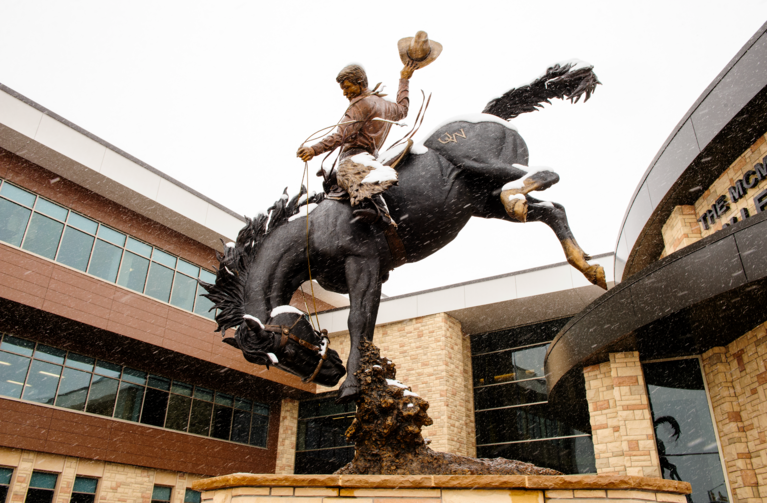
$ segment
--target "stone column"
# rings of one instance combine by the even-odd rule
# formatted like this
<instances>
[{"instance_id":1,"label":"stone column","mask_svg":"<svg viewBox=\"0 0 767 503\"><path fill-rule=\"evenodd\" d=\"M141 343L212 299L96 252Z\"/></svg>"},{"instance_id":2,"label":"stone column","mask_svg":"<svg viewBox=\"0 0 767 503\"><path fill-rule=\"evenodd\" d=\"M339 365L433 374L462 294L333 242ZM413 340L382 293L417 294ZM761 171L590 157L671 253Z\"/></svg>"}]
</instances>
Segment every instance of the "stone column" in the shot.
<instances>
[{"instance_id":1,"label":"stone column","mask_svg":"<svg viewBox=\"0 0 767 503\"><path fill-rule=\"evenodd\" d=\"M11 503L23 503L26 497L27 489L28 489L32 473L35 465L36 453L32 451L22 451L18 465L15 469L12 478L10 486L10 498L7 500Z\"/></svg>"},{"instance_id":2,"label":"stone column","mask_svg":"<svg viewBox=\"0 0 767 503\"><path fill-rule=\"evenodd\" d=\"M397 365L397 378L430 403L428 412L435 424L422 430L424 437L431 439L430 447L437 451L470 456L476 454L475 439L471 355L468 337L463 335L460 322L443 312L432 315L393 323L377 327L374 337L375 344L380 348L382 356L390 359Z\"/></svg>"},{"instance_id":3,"label":"stone column","mask_svg":"<svg viewBox=\"0 0 767 503\"><path fill-rule=\"evenodd\" d=\"M277 454L275 470L275 474L289 475L294 473L297 433L297 426L299 402L295 400L286 398L282 400L281 406L277 450Z\"/></svg>"},{"instance_id":4,"label":"stone column","mask_svg":"<svg viewBox=\"0 0 767 503\"><path fill-rule=\"evenodd\" d=\"M58 487L55 500L58 503L69 503L72 493L78 466L78 458L72 457L66 457L64 464L64 468L59 476Z\"/></svg>"},{"instance_id":5,"label":"stone column","mask_svg":"<svg viewBox=\"0 0 767 503\"><path fill-rule=\"evenodd\" d=\"M701 239L702 237L700 225L697 221L695 207L691 205L681 205L675 207L671 213L662 228L662 235L665 247L662 256L662 258Z\"/></svg>"},{"instance_id":6,"label":"stone column","mask_svg":"<svg viewBox=\"0 0 767 503\"><path fill-rule=\"evenodd\" d=\"M584 368L583 370L587 393L595 454L597 471L601 475L631 475L653 477L661 477L661 473L647 391L638 352L626 352L624 353L610 353L608 362Z\"/></svg>"},{"instance_id":7,"label":"stone column","mask_svg":"<svg viewBox=\"0 0 767 503\"><path fill-rule=\"evenodd\" d=\"M715 419L717 425L729 482L736 502L752 501L759 498L758 482L752 461L748 443L748 439L737 391L733 381L733 373L745 369L742 354L730 354L725 347L715 347L703 354L703 369L708 388Z\"/></svg>"}]
</instances>

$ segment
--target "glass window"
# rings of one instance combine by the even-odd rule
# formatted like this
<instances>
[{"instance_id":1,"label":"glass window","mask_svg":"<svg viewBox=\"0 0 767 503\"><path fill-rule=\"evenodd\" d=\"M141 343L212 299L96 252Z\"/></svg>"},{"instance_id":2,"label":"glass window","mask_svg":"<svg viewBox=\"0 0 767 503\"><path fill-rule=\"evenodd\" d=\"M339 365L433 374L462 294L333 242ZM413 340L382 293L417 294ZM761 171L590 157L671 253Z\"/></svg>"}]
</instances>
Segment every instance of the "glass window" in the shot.
<instances>
[{"instance_id":1,"label":"glass window","mask_svg":"<svg viewBox=\"0 0 767 503\"><path fill-rule=\"evenodd\" d=\"M34 342L7 335L5 335L1 344L0 345L0 349L23 355L28 356L32 356L35 345Z\"/></svg>"},{"instance_id":2,"label":"glass window","mask_svg":"<svg viewBox=\"0 0 767 503\"><path fill-rule=\"evenodd\" d=\"M128 367L124 367L123 375L122 380L127 381L137 384L146 385L147 373L142 371L136 370Z\"/></svg>"},{"instance_id":3,"label":"glass window","mask_svg":"<svg viewBox=\"0 0 767 503\"><path fill-rule=\"evenodd\" d=\"M115 410L114 417L120 419L137 422L139 421L145 387L126 382L122 382L119 387L119 391Z\"/></svg>"},{"instance_id":4,"label":"glass window","mask_svg":"<svg viewBox=\"0 0 767 503\"><path fill-rule=\"evenodd\" d=\"M214 404L196 399L193 400L189 428L188 432L200 435L209 436L211 419Z\"/></svg>"},{"instance_id":5,"label":"glass window","mask_svg":"<svg viewBox=\"0 0 767 503\"><path fill-rule=\"evenodd\" d=\"M168 402L169 393L153 388L147 388L145 392L144 404L141 417L141 423L160 427L164 426Z\"/></svg>"},{"instance_id":6,"label":"glass window","mask_svg":"<svg viewBox=\"0 0 767 503\"><path fill-rule=\"evenodd\" d=\"M63 230L64 225L50 218L34 212L31 219L22 248L33 253L35 253L49 259L54 259L58 246Z\"/></svg>"},{"instance_id":7,"label":"glass window","mask_svg":"<svg viewBox=\"0 0 767 503\"><path fill-rule=\"evenodd\" d=\"M177 270L187 275L195 278L199 276L200 268L196 266L181 259L178 260Z\"/></svg>"},{"instance_id":8,"label":"glass window","mask_svg":"<svg viewBox=\"0 0 767 503\"><path fill-rule=\"evenodd\" d=\"M97 375L94 375L91 386L87 405L86 412L111 417L113 413L117 396L119 380Z\"/></svg>"},{"instance_id":9,"label":"glass window","mask_svg":"<svg viewBox=\"0 0 767 503\"><path fill-rule=\"evenodd\" d=\"M173 291L170 303L175 306L192 312L196 295L197 284L196 280L185 275L176 273L175 278Z\"/></svg>"},{"instance_id":10,"label":"glass window","mask_svg":"<svg viewBox=\"0 0 767 503\"><path fill-rule=\"evenodd\" d=\"M46 215L62 221L66 221L68 212L69 211L65 208L56 204L41 198L38 198L35 210Z\"/></svg>"},{"instance_id":11,"label":"glass window","mask_svg":"<svg viewBox=\"0 0 767 503\"><path fill-rule=\"evenodd\" d=\"M95 235L97 231L98 227L98 223L92 220L82 216L71 211L67 222L69 226L75 227L90 234Z\"/></svg>"},{"instance_id":12,"label":"glass window","mask_svg":"<svg viewBox=\"0 0 767 503\"><path fill-rule=\"evenodd\" d=\"M502 457L531 463L537 466L548 467L568 474L591 474L596 473L595 457L592 439L590 435L576 437L540 440L525 442L520 442L491 446L477 446L477 456L483 458L493 458Z\"/></svg>"},{"instance_id":13,"label":"glass window","mask_svg":"<svg viewBox=\"0 0 767 503\"><path fill-rule=\"evenodd\" d=\"M232 441L246 444L248 443L251 418L251 412L235 409L233 412L233 416L231 438Z\"/></svg>"},{"instance_id":14,"label":"glass window","mask_svg":"<svg viewBox=\"0 0 767 503\"><path fill-rule=\"evenodd\" d=\"M148 386L151 387L166 391L170 391L171 383L170 379L154 375L150 375L148 381Z\"/></svg>"},{"instance_id":15,"label":"glass window","mask_svg":"<svg viewBox=\"0 0 767 503\"><path fill-rule=\"evenodd\" d=\"M31 214L31 210L6 200L0 198L0 241L8 243L14 246L20 246Z\"/></svg>"},{"instance_id":16,"label":"glass window","mask_svg":"<svg viewBox=\"0 0 767 503\"><path fill-rule=\"evenodd\" d=\"M55 405L61 407L81 411L85 410L86 401L91 381L92 373L81 371L69 368L65 368L62 374L61 381L57 395Z\"/></svg>"},{"instance_id":17,"label":"glass window","mask_svg":"<svg viewBox=\"0 0 767 503\"><path fill-rule=\"evenodd\" d=\"M184 503L201 503L201 492L190 489L186 489L184 499Z\"/></svg>"},{"instance_id":18,"label":"glass window","mask_svg":"<svg viewBox=\"0 0 767 503\"><path fill-rule=\"evenodd\" d=\"M0 189L0 195L29 207L33 207L36 197L36 195L32 193L5 182Z\"/></svg>"},{"instance_id":19,"label":"glass window","mask_svg":"<svg viewBox=\"0 0 767 503\"><path fill-rule=\"evenodd\" d=\"M13 471L12 469L0 467L0 503L5 503L6 501L10 483L12 477Z\"/></svg>"},{"instance_id":20,"label":"glass window","mask_svg":"<svg viewBox=\"0 0 767 503\"><path fill-rule=\"evenodd\" d=\"M707 503L711 501L728 501L728 494L723 473L719 451L699 363L697 358L642 364L648 390L663 478L689 482L692 487L691 500L695 503Z\"/></svg>"},{"instance_id":21,"label":"glass window","mask_svg":"<svg viewBox=\"0 0 767 503\"><path fill-rule=\"evenodd\" d=\"M260 415L269 416L269 406L257 403L253 403L253 412ZM352 404L346 404L349 406L356 412L356 405Z\"/></svg>"},{"instance_id":22,"label":"glass window","mask_svg":"<svg viewBox=\"0 0 767 503\"><path fill-rule=\"evenodd\" d=\"M213 421L213 430L211 436L218 439L229 440L231 432L232 415L233 411L233 408L216 404L214 408Z\"/></svg>"},{"instance_id":23,"label":"glass window","mask_svg":"<svg viewBox=\"0 0 767 503\"><path fill-rule=\"evenodd\" d=\"M475 410L480 410L520 405L538 403L547 401L547 391L545 378L529 380L511 383L489 386L478 387L474 389Z\"/></svg>"},{"instance_id":24,"label":"glass window","mask_svg":"<svg viewBox=\"0 0 767 503\"><path fill-rule=\"evenodd\" d=\"M34 360L31 366L23 394L23 399L49 405L53 405L61 373L63 367L40 361Z\"/></svg>"},{"instance_id":25,"label":"glass window","mask_svg":"<svg viewBox=\"0 0 767 503\"><path fill-rule=\"evenodd\" d=\"M213 391L206 388L201 387L197 386L194 391L194 398L213 402Z\"/></svg>"},{"instance_id":26,"label":"glass window","mask_svg":"<svg viewBox=\"0 0 767 503\"><path fill-rule=\"evenodd\" d=\"M152 494L152 503L166 503L170 502L172 489L171 487L154 486Z\"/></svg>"},{"instance_id":27,"label":"glass window","mask_svg":"<svg viewBox=\"0 0 767 503\"><path fill-rule=\"evenodd\" d=\"M125 244L126 239L126 235L116 231L103 225L101 225L97 234L99 238L114 244L122 248Z\"/></svg>"},{"instance_id":28,"label":"glass window","mask_svg":"<svg viewBox=\"0 0 767 503\"><path fill-rule=\"evenodd\" d=\"M67 227L64 234L56 260L61 263L84 272L86 271L94 241L93 237L85 233L71 227Z\"/></svg>"},{"instance_id":29,"label":"glass window","mask_svg":"<svg viewBox=\"0 0 767 503\"><path fill-rule=\"evenodd\" d=\"M268 418L254 413L252 416L250 440L250 445L266 448L267 446L268 422Z\"/></svg>"},{"instance_id":30,"label":"glass window","mask_svg":"<svg viewBox=\"0 0 767 503\"><path fill-rule=\"evenodd\" d=\"M218 404L230 407L233 405L233 399L232 395L221 393L216 393L215 403Z\"/></svg>"},{"instance_id":31,"label":"glass window","mask_svg":"<svg viewBox=\"0 0 767 503\"><path fill-rule=\"evenodd\" d=\"M109 377L117 378L119 379L121 375L122 367L118 365L101 360L98 360L97 365L96 363L95 373Z\"/></svg>"},{"instance_id":32,"label":"glass window","mask_svg":"<svg viewBox=\"0 0 767 503\"><path fill-rule=\"evenodd\" d=\"M174 380L171 387L171 392L175 394L179 394L184 396L191 397L192 395L192 386L178 381Z\"/></svg>"},{"instance_id":33,"label":"glass window","mask_svg":"<svg viewBox=\"0 0 767 503\"><path fill-rule=\"evenodd\" d=\"M135 252L137 254L148 258L151 256L152 248L151 246L141 242L131 237L127 238L126 248L131 251Z\"/></svg>"},{"instance_id":34,"label":"glass window","mask_svg":"<svg viewBox=\"0 0 767 503\"><path fill-rule=\"evenodd\" d=\"M95 495L98 483L98 479L89 478L77 476L74 483L70 503L95 503Z\"/></svg>"},{"instance_id":35,"label":"glass window","mask_svg":"<svg viewBox=\"0 0 767 503\"><path fill-rule=\"evenodd\" d=\"M118 285L122 286L141 293L143 293L149 267L149 260L130 252L125 252L118 281Z\"/></svg>"},{"instance_id":36,"label":"glass window","mask_svg":"<svg viewBox=\"0 0 767 503\"><path fill-rule=\"evenodd\" d=\"M473 356L472 360L474 368L474 385L478 386L531 379L544 376L542 364L549 344L545 344L517 350L507 350Z\"/></svg>"},{"instance_id":37,"label":"glass window","mask_svg":"<svg viewBox=\"0 0 767 503\"><path fill-rule=\"evenodd\" d=\"M30 358L25 357L1 351L0 352L0 395L19 399L21 396L30 362Z\"/></svg>"},{"instance_id":38,"label":"glass window","mask_svg":"<svg viewBox=\"0 0 767 503\"><path fill-rule=\"evenodd\" d=\"M153 262L150 268L145 291L146 294L156 299L164 302L168 302L174 273L172 270Z\"/></svg>"},{"instance_id":39,"label":"glass window","mask_svg":"<svg viewBox=\"0 0 767 503\"><path fill-rule=\"evenodd\" d=\"M64 363L64 359L66 355L66 351L56 348L48 346L42 344L38 344L36 350L34 354L34 358L39 360L43 360L49 362L49 363L62 364Z\"/></svg>"},{"instance_id":40,"label":"glass window","mask_svg":"<svg viewBox=\"0 0 767 503\"><path fill-rule=\"evenodd\" d=\"M92 372L94 368L95 359L85 356L70 352L69 353L66 360L66 366L90 372Z\"/></svg>"},{"instance_id":41,"label":"glass window","mask_svg":"<svg viewBox=\"0 0 767 503\"><path fill-rule=\"evenodd\" d=\"M235 398L234 404L237 409L250 412L252 408L252 401L247 399L241 398L237 397L239 398Z\"/></svg>"},{"instance_id":42,"label":"glass window","mask_svg":"<svg viewBox=\"0 0 767 503\"><path fill-rule=\"evenodd\" d=\"M115 282L122 255L122 249L98 239L95 244L90 265L88 271L88 273L110 282Z\"/></svg>"},{"instance_id":43,"label":"glass window","mask_svg":"<svg viewBox=\"0 0 767 503\"><path fill-rule=\"evenodd\" d=\"M355 404L336 404L334 395L327 398L303 401L299 404L299 417L296 450L296 466L295 473L307 474L312 473L332 473L349 461L348 454L350 447L346 441L345 432L354 419ZM260 444L255 444L252 437L250 444L266 446L266 435L254 427L251 434L259 437ZM259 414L253 414L253 420L254 424L267 418ZM258 403L254 408L258 411ZM353 457L353 446L351 452Z\"/></svg>"},{"instance_id":44,"label":"glass window","mask_svg":"<svg viewBox=\"0 0 767 503\"><path fill-rule=\"evenodd\" d=\"M165 426L167 428L179 431L187 431L189 420L192 400L190 397L181 395L171 394L168 405L168 411Z\"/></svg>"},{"instance_id":45,"label":"glass window","mask_svg":"<svg viewBox=\"0 0 767 503\"><path fill-rule=\"evenodd\" d=\"M55 488L57 480L57 475L48 473L38 472L33 472L27 492L25 503L52 503Z\"/></svg>"},{"instance_id":46,"label":"glass window","mask_svg":"<svg viewBox=\"0 0 767 503\"><path fill-rule=\"evenodd\" d=\"M353 460L354 456L354 446L344 448L330 449L315 451L309 451L297 452L295 458L295 474L324 474L331 473L337 469L344 466Z\"/></svg>"},{"instance_id":47,"label":"glass window","mask_svg":"<svg viewBox=\"0 0 767 503\"><path fill-rule=\"evenodd\" d=\"M152 259L154 261L164 265L173 269L175 269L176 265L176 257L160 250L155 248L153 252Z\"/></svg>"}]
</instances>

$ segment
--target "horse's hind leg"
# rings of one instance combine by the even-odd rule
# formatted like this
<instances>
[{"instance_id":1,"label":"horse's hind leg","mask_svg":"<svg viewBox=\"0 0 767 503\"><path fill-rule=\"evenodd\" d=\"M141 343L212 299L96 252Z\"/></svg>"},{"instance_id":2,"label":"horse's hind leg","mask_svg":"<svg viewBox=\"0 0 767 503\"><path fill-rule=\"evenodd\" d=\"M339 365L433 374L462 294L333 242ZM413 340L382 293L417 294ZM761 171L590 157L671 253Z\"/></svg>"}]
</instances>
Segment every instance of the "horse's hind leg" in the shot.
<instances>
[{"instance_id":1,"label":"horse's hind leg","mask_svg":"<svg viewBox=\"0 0 767 503\"><path fill-rule=\"evenodd\" d=\"M378 261L373 258L353 257L346 258L345 267L346 280L349 288L350 306L348 325L351 340L349 356L347 362L347 376L340 388L336 403L346 403L356 399L359 394L359 386L357 378L354 374L358 370L360 358L359 345L362 340L372 341L374 333L375 323L379 306L382 285L381 281Z\"/></svg>"},{"instance_id":2,"label":"horse's hind leg","mask_svg":"<svg viewBox=\"0 0 767 503\"><path fill-rule=\"evenodd\" d=\"M584 252L575 239L569 226L565 209L562 205L553 202L541 201L527 195L526 199L528 204L527 221L532 222L537 221L545 223L552 229L562 245L568 262L583 274L591 283L601 287L606 290L607 288L604 268L598 264L591 265L587 262L591 257Z\"/></svg>"},{"instance_id":3,"label":"horse's hind leg","mask_svg":"<svg viewBox=\"0 0 767 503\"><path fill-rule=\"evenodd\" d=\"M522 178L508 183L504 185L501 191L501 200L508 215L520 222L527 222L528 202L525 196L532 191L540 191L545 190L559 181L559 177L555 172L548 170L538 170L530 172Z\"/></svg>"}]
</instances>

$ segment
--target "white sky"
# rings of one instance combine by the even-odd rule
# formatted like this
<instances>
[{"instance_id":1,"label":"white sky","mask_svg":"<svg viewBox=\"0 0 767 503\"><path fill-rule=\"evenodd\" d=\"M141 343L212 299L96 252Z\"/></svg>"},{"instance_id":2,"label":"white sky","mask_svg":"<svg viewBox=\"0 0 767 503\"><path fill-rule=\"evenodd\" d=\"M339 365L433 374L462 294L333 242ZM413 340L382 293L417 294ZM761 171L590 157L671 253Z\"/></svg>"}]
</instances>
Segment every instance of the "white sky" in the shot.
<instances>
[{"instance_id":1,"label":"white sky","mask_svg":"<svg viewBox=\"0 0 767 503\"><path fill-rule=\"evenodd\" d=\"M551 63L576 57L592 63L603 84L587 104L560 103L514 119L530 150L530 165L550 166L562 176L559 184L538 196L564 204L578 242L592 255L612 251L628 200L658 149L694 101L767 18L766 0L603 2L460 1L416 2L241 2L132 2L0 0L0 82L237 212L251 216L271 205L287 185L292 195L299 189L303 165L294 152L311 132L335 122L348 104L334 80L338 71L351 61L365 65L372 85L382 80L394 97L400 65L396 41L421 29L445 47L439 59L411 79L411 124L420 103L420 89L434 94L422 133L451 115L480 112L490 99L540 74ZM543 224L519 224L473 219L454 242L428 259L395 270L383 291L391 296L563 261L564 256L554 234ZM320 190L319 178L313 178L310 190ZM312 174L319 168L319 159L309 163ZM390 141L403 134L394 130Z\"/></svg>"}]
</instances>

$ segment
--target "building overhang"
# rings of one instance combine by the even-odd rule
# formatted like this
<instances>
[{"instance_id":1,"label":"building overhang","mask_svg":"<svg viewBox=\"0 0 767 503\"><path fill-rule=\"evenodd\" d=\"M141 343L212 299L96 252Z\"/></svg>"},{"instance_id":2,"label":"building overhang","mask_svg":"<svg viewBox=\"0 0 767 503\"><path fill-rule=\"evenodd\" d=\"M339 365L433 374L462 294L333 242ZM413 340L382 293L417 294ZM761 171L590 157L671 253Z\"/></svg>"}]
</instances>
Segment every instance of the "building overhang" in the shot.
<instances>
[{"instance_id":1,"label":"building overhang","mask_svg":"<svg viewBox=\"0 0 767 503\"><path fill-rule=\"evenodd\" d=\"M582 368L609 360L609 352L639 351L643 359L663 359L702 354L712 347L725 346L767 319L764 301L767 296L767 211L706 237L645 268L595 300L564 327L553 341L546 355L545 366L550 401L563 404L583 386Z\"/></svg>"},{"instance_id":2,"label":"building overhang","mask_svg":"<svg viewBox=\"0 0 767 503\"><path fill-rule=\"evenodd\" d=\"M216 249L222 248L220 240L233 241L244 224L243 217L63 118L0 83L0 147L106 198L210 247Z\"/></svg>"}]
</instances>

